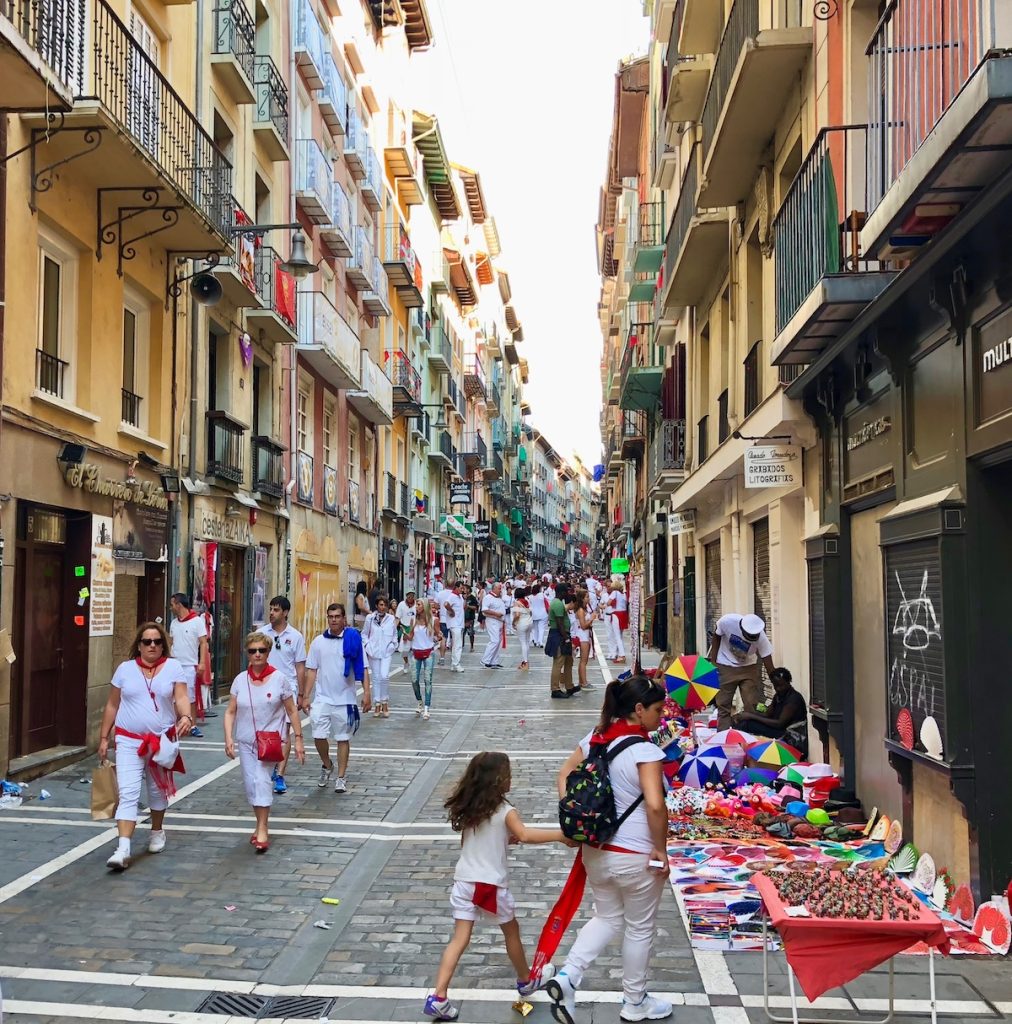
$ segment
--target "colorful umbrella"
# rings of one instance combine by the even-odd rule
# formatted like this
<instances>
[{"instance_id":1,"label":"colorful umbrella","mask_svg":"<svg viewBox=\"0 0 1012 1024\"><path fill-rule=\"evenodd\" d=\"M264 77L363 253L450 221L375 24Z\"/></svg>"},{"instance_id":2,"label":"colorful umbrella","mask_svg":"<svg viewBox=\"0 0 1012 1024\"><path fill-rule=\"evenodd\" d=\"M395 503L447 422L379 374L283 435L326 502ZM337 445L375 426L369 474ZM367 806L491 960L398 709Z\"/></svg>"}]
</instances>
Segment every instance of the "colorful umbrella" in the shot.
<instances>
[{"instance_id":1,"label":"colorful umbrella","mask_svg":"<svg viewBox=\"0 0 1012 1024\"><path fill-rule=\"evenodd\" d=\"M804 786L807 780L804 773L797 764L788 764L777 773L777 778L799 786Z\"/></svg>"},{"instance_id":2,"label":"colorful umbrella","mask_svg":"<svg viewBox=\"0 0 1012 1024\"><path fill-rule=\"evenodd\" d=\"M729 745L734 745L747 747L757 741L757 737L751 734L733 728L718 732L711 738L710 742L714 744Z\"/></svg>"},{"instance_id":3,"label":"colorful umbrella","mask_svg":"<svg viewBox=\"0 0 1012 1024\"><path fill-rule=\"evenodd\" d=\"M744 768L735 776L735 782L737 786L753 784L757 783L769 786L777 776L775 769L753 768Z\"/></svg>"},{"instance_id":4,"label":"colorful umbrella","mask_svg":"<svg viewBox=\"0 0 1012 1024\"><path fill-rule=\"evenodd\" d=\"M700 710L710 704L715 698L719 690L718 673L716 667L703 657L695 655L683 655L678 657L666 671L664 681L669 694L682 707L691 710Z\"/></svg>"},{"instance_id":5,"label":"colorful umbrella","mask_svg":"<svg viewBox=\"0 0 1012 1024\"><path fill-rule=\"evenodd\" d=\"M685 758L678 772L679 779L687 786L698 789L703 789L709 782L715 785L720 783L729 766L726 758L719 755L711 755L707 756L693 755Z\"/></svg>"},{"instance_id":6,"label":"colorful umbrella","mask_svg":"<svg viewBox=\"0 0 1012 1024\"><path fill-rule=\"evenodd\" d=\"M753 744L748 747L746 752L748 757L760 765L782 766L801 760L802 754L793 747L778 740L765 740Z\"/></svg>"}]
</instances>

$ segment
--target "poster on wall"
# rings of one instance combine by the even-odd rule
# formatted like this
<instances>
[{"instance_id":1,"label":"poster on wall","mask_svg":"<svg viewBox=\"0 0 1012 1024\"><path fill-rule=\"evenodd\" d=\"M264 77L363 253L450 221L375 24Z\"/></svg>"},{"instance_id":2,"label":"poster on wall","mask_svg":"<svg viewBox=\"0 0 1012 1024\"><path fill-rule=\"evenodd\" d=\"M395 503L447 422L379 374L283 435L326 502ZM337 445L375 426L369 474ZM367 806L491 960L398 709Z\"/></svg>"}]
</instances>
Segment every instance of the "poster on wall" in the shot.
<instances>
[{"instance_id":1,"label":"poster on wall","mask_svg":"<svg viewBox=\"0 0 1012 1024\"><path fill-rule=\"evenodd\" d=\"M193 544L192 568L193 578L192 608L201 613L211 611L215 598L215 584L217 549L217 543L197 540Z\"/></svg>"},{"instance_id":2,"label":"poster on wall","mask_svg":"<svg viewBox=\"0 0 1012 1024\"><path fill-rule=\"evenodd\" d=\"M311 504L313 500L314 468L314 460L312 456L300 450L297 454L297 487L296 496L299 503Z\"/></svg>"},{"instance_id":3,"label":"poster on wall","mask_svg":"<svg viewBox=\"0 0 1012 1024\"><path fill-rule=\"evenodd\" d=\"M114 631L114 606L115 566L112 541L113 521L110 517L92 515L91 573L89 586L80 590L78 600L90 606L90 636L112 636Z\"/></svg>"},{"instance_id":4,"label":"poster on wall","mask_svg":"<svg viewBox=\"0 0 1012 1024\"><path fill-rule=\"evenodd\" d=\"M338 482L337 471L334 467L328 466L324 466L323 471L324 495L324 508L327 513L333 515L337 515L338 511Z\"/></svg>"},{"instance_id":5,"label":"poster on wall","mask_svg":"<svg viewBox=\"0 0 1012 1024\"><path fill-rule=\"evenodd\" d=\"M326 609L330 603L346 601L340 587L340 571L338 566L300 560L296 561L296 588L292 622L305 636L314 637L322 633L327 626Z\"/></svg>"},{"instance_id":6,"label":"poster on wall","mask_svg":"<svg viewBox=\"0 0 1012 1024\"><path fill-rule=\"evenodd\" d=\"M259 546L255 549L252 602L252 619L254 627L259 627L267 622L266 596L268 548Z\"/></svg>"},{"instance_id":7,"label":"poster on wall","mask_svg":"<svg viewBox=\"0 0 1012 1024\"><path fill-rule=\"evenodd\" d=\"M168 539L169 515L168 510L127 501L113 500L112 543L114 557L118 559L164 562L168 557L167 543Z\"/></svg>"}]
</instances>

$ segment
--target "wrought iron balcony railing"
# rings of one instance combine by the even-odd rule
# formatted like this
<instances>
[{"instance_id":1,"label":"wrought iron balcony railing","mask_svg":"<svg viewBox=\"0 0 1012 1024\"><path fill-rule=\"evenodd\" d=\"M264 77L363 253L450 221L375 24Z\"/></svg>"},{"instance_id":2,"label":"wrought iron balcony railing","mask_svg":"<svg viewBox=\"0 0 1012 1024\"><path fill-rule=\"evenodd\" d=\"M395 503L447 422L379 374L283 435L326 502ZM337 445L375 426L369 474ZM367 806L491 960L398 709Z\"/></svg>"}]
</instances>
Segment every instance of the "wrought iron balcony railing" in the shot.
<instances>
[{"instance_id":1,"label":"wrought iron balcony railing","mask_svg":"<svg viewBox=\"0 0 1012 1024\"><path fill-rule=\"evenodd\" d=\"M121 388L121 422L134 427L139 427L140 423L140 408L142 397L125 388Z\"/></svg>"},{"instance_id":2,"label":"wrought iron balcony railing","mask_svg":"<svg viewBox=\"0 0 1012 1024\"><path fill-rule=\"evenodd\" d=\"M222 410L207 411L208 426L206 470L208 475L215 476L237 484L242 482L243 470L243 448L242 439L245 427Z\"/></svg>"},{"instance_id":3,"label":"wrought iron balcony railing","mask_svg":"<svg viewBox=\"0 0 1012 1024\"><path fill-rule=\"evenodd\" d=\"M28 45L49 67L60 82L69 87L79 78L84 58L86 6L84 0L47 3L36 0L0 0L0 16L9 20Z\"/></svg>"},{"instance_id":4,"label":"wrought iron balcony railing","mask_svg":"<svg viewBox=\"0 0 1012 1024\"><path fill-rule=\"evenodd\" d=\"M255 123L271 123L283 140L287 142L289 121L289 98L288 91L281 73L270 56L257 54L254 59L254 81L256 92L256 100L254 116Z\"/></svg>"},{"instance_id":5,"label":"wrought iron balcony railing","mask_svg":"<svg viewBox=\"0 0 1012 1024\"><path fill-rule=\"evenodd\" d=\"M685 470L686 434L684 420L662 420L650 447L649 461L652 480L656 480L664 472Z\"/></svg>"},{"instance_id":6,"label":"wrought iron balcony railing","mask_svg":"<svg viewBox=\"0 0 1012 1024\"><path fill-rule=\"evenodd\" d=\"M283 459L285 446L267 436L254 436L252 440L253 478L253 489L270 496L280 498L284 495L285 477Z\"/></svg>"},{"instance_id":7,"label":"wrought iron balcony railing","mask_svg":"<svg viewBox=\"0 0 1012 1024\"><path fill-rule=\"evenodd\" d=\"M412 402L421 403L422 399L422 382L420 374L412 365L408 354L400 349L384 351L384 361L387 374L394 388L406 391Z\"/></svg>"},{"instance_id":8,"label":"wrought iron balcony railing","mask_svg":"<svg viewBox=\"0 0 1012 1024\"><path fill-rule=\"evenodd\" d=\"M397 481L391 472L385 470L384 477L384 497L382 510L396 514L397 508Z\"/></svg>"},{"instance_id":9,"label":"wrought iron balcony railing","mask_svg":"<svg viewBox=\"0 0 1012 1024\"><path fill-rule=\"evenodd\" d=\"M36 352L36 385L39 390L60 398L64 398L64 383L68 362L38 348Z\"/></svg>"},{"instance_id":10,"label":"wrought iron balcony railing","mask_svg":"<svg viewBox=\"0 0 1012 1024\"><path fill-rule=\"evenodd\" d=\"M231 54L240 66L250 83L254 83L255 51L255 25L253 19L242 0L221 0L214 8L214 23L213 54Z\"/></svg>"}]
</instances>

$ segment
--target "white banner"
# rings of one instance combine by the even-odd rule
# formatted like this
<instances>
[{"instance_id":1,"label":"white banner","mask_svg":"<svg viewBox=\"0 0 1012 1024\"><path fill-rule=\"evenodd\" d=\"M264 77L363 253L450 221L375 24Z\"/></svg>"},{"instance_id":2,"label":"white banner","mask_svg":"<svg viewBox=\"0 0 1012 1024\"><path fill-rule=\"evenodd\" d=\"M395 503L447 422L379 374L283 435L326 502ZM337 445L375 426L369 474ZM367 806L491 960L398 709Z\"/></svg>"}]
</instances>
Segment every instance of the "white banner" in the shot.
<instances>
[{"instance_id":1,"label":"white banner","mask_svg":"<svg viewBox=\"0 0 1012 1024\"><path fill-rule=\"evenodd\" d=\"M751 489L795 487L802 484L801 447L792 445L770 446L756 446L744 450L744 465L745 487Z\"/></svg>"}]
</instances>

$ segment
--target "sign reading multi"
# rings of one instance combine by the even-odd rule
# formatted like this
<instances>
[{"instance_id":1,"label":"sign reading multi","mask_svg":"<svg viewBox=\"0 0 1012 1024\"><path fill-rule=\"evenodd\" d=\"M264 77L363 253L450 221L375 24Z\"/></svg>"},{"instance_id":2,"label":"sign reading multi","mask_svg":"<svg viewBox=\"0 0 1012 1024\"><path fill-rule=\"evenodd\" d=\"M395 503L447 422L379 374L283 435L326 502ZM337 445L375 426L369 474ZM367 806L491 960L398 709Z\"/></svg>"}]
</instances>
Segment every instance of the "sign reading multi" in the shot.
<instances>
[{"instance_id":1,"label":"sign reading multi","mask_svg":"<svg viewBox=\"0 0 1012 1024\"><path fill-rule=\"evenodd\" d=\"M769 445L757 445L745 450L744 455L745 488L777 488L798 486L802 483L801 452L800 446L788 445L777 446Z\"/></svg>"}]
</instances>

